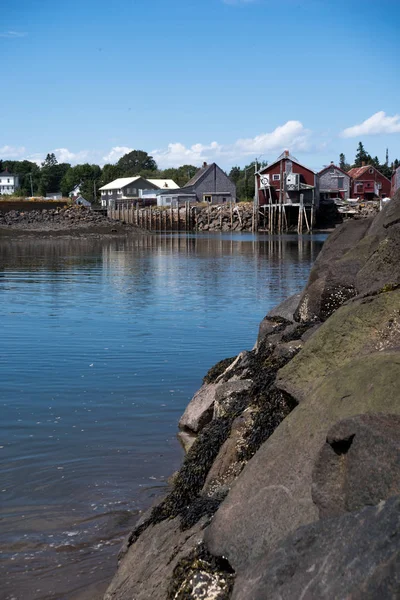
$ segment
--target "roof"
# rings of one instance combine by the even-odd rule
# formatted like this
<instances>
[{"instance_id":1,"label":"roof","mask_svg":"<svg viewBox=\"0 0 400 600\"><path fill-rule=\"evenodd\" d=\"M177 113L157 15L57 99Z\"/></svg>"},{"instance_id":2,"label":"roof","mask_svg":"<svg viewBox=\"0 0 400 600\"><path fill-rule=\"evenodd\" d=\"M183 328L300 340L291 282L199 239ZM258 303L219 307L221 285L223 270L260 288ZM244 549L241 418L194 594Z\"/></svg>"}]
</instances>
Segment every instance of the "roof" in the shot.
<instances>
[{"instance_id":1,"label":"roof","mask_svg":"<svg viewBox=\"0 0 400 600\"><path fill-rule=\"evenodd\" d=\"M385 176L373 165L365 165L363 166L350 169L348 173L353 179L357 179L359 178L371 168L375 170L380 176L385 178L386 180L390 182L390 180Z\"/></svg>"},{"instance_id":2,"label":"roof","mask_svg":"<svg viewBox=\"0 0 400 600\"><path fill-rule=\"evenodd\" d=\"M99 190L109 190L120 189L126 186L131 184L135 181L142 178L139 176L134 176L136 177L131 177L119 178L99 188Z\"/></svg>"},{"instance_id":3,"label":"roof","mask_svg":"<svg viewBox=\"0 0 400 600\"><path fill-rule=\"evenodd\" d=\"M268 170L269 169L277 163L284 159L290 160L314 174L315 174L315 171L314 171L308 167L299 162L297 158L292 155L288 152L284 151L276 160L269 164L259 170L259 173L263 173L263 172Z\"/></svg>"},{"instance_id":4,"label":"roof","mask_svg":"<svg viewBox=\"0 0 400 600\"><path fill-rule=\"evenodd\" d=\"M147 181L148 181L154 185L158 186L161 189L179 189L179 186L171 179L148 179L147 177Z\"/></svg>"},{"instance_id":5,"label":"roof","mask_svg":"<svg viewBox=\"0 0 400 600\"><path fill-rule=\"evenodd\" d=\"M215 163L211 163L213 164L203 166L203 167L198 170L195 174L185 185L185 187L193 186L194 185L210 170L214 167Z\"/></svg>"},{"instance_id":6,"label":"roof","mask_svg":"<svg viewBox=\"0 0 400 600\"><path fill-rule=\"evenodd\" d=\"M8 171L4 171L0 173L0 176L7 177L7 176L10 177L15 177L17 176L13 174Z\"/></svg>"},{"instance_id":7,"label":"roof","mask_svg":"<svg viewBox=\"0 0 400 600\"><path fill-rule=\"evenodd\" d=\"M344 171L342 168L333 163L330 164L326 166L318 172L318 176L319 175L328 170L331 168L334 168L342 172L343 174L348 176L351 177L351 175L349 175L349 172Z\"/></svg>"}]
</instances>

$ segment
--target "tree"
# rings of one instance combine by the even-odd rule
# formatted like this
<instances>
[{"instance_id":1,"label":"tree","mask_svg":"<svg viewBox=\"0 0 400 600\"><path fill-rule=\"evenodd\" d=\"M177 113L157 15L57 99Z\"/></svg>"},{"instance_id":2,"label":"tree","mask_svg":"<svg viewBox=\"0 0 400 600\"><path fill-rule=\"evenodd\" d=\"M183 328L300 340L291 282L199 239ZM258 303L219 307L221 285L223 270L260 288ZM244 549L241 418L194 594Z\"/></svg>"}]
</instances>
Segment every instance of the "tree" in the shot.
<instances>
[{"instance_id":1,"label":"tree","mask_svg":"<svg viewBox=\"0 0 400 600\"><path fill-rule=\"evenodd\" d=\"M184 187L187 183L195 174L198 170L198 168L192 165L183 165L177 168L169 168L164 170L160 172L160 177L166 179L173 179L179 187Z\"/></svg>"},{"instance_id":2,"label":"tree","mask_svg":"<svg viewBox=\"0 0 400 600\"><path fill-rule=\"evenodd\" d=\"M66 173L72 166L68 163L58 164L56 159L55 164L50 154L50 161L47 161L47 157L41 168L39 188L39 194L43 196L50 193L56 193L60 192L61 182Z\"/></svg>"},{"instance_id":3,"label":"tree","mask_svg":"<svg viewBox=\"0 0 400 600\"><path fill-rule=\"evenodd\" d=\"M63 196L68 196L75 186L80 185L80 192L84 198L92 202L97 202L97 193L94 197L94 188L96 185L96 190L100 187L99 183L102 174L102 170L98 165L85 163L77 165L66 171L60 183L60 188Z\"/></svg>"},{"instance_id":4,"label":"tree","mask_svg":"<svg viewBox=\"0 0 400 600\"><path fill-rule=\"evenodd\" d=\"M122 173L122 176L132 176L139 175L143 171L151 171L153 172L157 170L157 165L152 156L149 156L147 152L140 150L133 150L122 157L118 160L117 165L120 169Z\"/></svg>"},{"instance_id":5,"label":"tree","mask_svg":"<svg viewBox=\"0 0 400 600\"><path fill-rule=\"evenodd\" d=\"M339 167L344 171L349 171L351 167L349 166L351 165L346 162L346 158L344 153L341 153L339 157Z\"/></svg>"},{"instance_id":6,"label":"tree","mask_svg":"<svg viewBox=\"0 0 400 600\"><path fill-rule=\"evenodd\" d=\"M363 166L363 162L365 164L370 164L372 159L370 155L366 152L362 142L360 140L357 150L354 163L354 167L359 167Z\"/></svg>"},{"instance_id":7,"label":"tree","mask_svg":"<svg viewBox=\"0 0 400 600\"><path fill-rule=\"evenodd\" d=\"M241 176L241 170L239 166L233 166L230 171L228 176L231 180L233 183L237 184Z\"/></svg>"},{"instance_id":8,"label":"tree","mask_svg":"<svg viewBox=\"0 0 400 600\"><path fill-rule=\"evenodd\" d=\"M42 162L41 166L44 167L51 167L57 165L58 163L57 159L54 153L48 153L44 162Z\"/></svg>"}]
</instances>

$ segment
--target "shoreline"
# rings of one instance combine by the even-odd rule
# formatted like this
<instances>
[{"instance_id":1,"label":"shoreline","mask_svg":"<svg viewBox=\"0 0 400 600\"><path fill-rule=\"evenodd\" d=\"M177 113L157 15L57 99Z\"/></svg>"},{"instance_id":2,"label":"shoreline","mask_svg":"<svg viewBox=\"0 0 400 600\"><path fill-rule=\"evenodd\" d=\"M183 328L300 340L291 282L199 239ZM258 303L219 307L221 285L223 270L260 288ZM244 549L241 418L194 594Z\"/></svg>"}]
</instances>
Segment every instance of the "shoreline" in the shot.
<instances>
[{"instance_id":1,"label":"shoreline","mask_svg":"<svg viewBox=\"0 0 400 600\"><path fill-rule=\"evenodd\" d=\"M398 265L400 198L391 201L377 217L347 222L333 231L315 262L305 289L270 311L260 324L258 339L253 350L219 362L210 369L182 416L178 428L187 453L180 469L172 479L172 490L142 517L121 548L118 569L104 600L127 600L133 596L138 600L194 600L204 598L261 600L265 595L296 599L298 590L315 584L312 570L303 565L329 563L329 582L317 581L316 598L349 595L364 585L373 588L386 559L380 554L380 544L390 544L390 557L400 550L392 535L399 529L394 516L400 501L400 476L396 469L400 436L400 374L399 369L400 323L397 312L400 300L400 269ZM356 434L355 454L347 449L350 465L342 483L336 469L343 470L329 455L336 442L346 444L349 434L352 441ZM347 560L361 552L367 559L368 569L359 564L346 578ZM388 576L379 586L379 596L389 597L396 575ZM293 558L294 543L304 535L313 539ZM289 577L275 577L275 569L286 571L288 563L295 566ZM372 540L369 533L382 510L379 532ZM379 448L377 457L370 447L372 437ZM384 480L380 477L382 459L387 467ZM353 497L351 508L346 505L349 494ZM359 541L345 554L353 539ZM368 492L372 476L375 488ZM367 553L358 549L366 545Z\"/></svg>"}]
</instances>

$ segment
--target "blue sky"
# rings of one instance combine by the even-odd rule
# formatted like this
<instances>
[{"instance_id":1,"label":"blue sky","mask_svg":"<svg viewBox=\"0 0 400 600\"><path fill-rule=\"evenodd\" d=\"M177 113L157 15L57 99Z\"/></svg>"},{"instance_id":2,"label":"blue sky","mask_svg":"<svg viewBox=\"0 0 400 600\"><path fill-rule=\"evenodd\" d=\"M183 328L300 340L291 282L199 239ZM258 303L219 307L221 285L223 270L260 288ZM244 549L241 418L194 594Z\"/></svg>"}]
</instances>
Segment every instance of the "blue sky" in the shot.
<instances>
[{"instance_id":1,"label":"blue sky","mask_svg":"<svg viewBox=\"0 0 400 600\"><path fill-rule=\"evenodd\" d=\"M243 165L254 159L273 160L285 148L315 170L344 153L351 162L360 139L368 151L383 160L388 146L391 159L400 158L400 78L398 69L400 6L399 0L283 0L66 0L61 3L48 0L13 0L2 13L0 28L0 55L3 71L1 96L2 122L0 137L0 158L39 160L53 150L60 160L71 162L114 162L129 149L144 149L153 155L161 167L214 160L226 169L235 164Z\"/></svg>"}]
</instances>

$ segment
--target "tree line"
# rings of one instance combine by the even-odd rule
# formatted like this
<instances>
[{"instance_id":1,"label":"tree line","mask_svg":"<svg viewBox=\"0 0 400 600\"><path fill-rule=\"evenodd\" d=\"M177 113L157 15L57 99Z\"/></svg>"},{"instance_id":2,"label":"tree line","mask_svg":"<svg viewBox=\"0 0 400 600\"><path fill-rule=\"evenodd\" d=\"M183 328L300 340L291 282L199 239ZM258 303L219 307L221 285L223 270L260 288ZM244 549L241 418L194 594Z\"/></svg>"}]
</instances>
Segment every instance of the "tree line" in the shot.
<instances>
[{"instance_id":1,"label":"tree line","mask_svg":"<svg viewBox=\"0 0 400 600\"><path fill-rule=\"evenodd\" d=\"M106 164L102 167L88 163L72 166L68 163L59 163L54 153L49 153L40 166L33 162L26 160L21 161L5 160L0 160L0 172L7 170L11 173L19 176L20 186L15 195L22 196L44 196L60 192L65 197L79 184L81 196L92 202L97 202L99 198L99 188L118 178L125 177L141 176L145 178L154 178L173 179L179 187L185 186L198 170L196 166L188 164L175 168L159 169L157 164L153 157L143 150L134 150L122 156L115 164ZM353 167L360 167L363 163L374 166L390 180L393 171L400 164L397 158L390 165L388 151L382 164L376 155L373 159L365 149L363 143L359 142L353 164L347 163L345 155L341 153L339 159L339 166L346 171ZM255 169L255 160L244 167L233 166L227 174L236 185L238 199L244 201L253 199L255 191L254 173ZM267 166L268 162L258 163L257 168Z\"/></svg>"},{"instance_id":2,"label":"tree line","mask_svg":"<svg viewBox=\"0 0 400 600\"><path fill-rule=\"evenodd\" d=\"M345 155L342 152L339 157L339 166L346 172L352 168L356 168L365 165L369 165L373 166L381 173L390 180L392 176L393 171L397 169L400 163L397 158L389 164L389 152L387 148L386 151L385 160L382 164L377 156L373 157L366 151L362 142L360 141L358 145L355 157L353 164L347 163Z\"/></svg>"}]
</instances>

